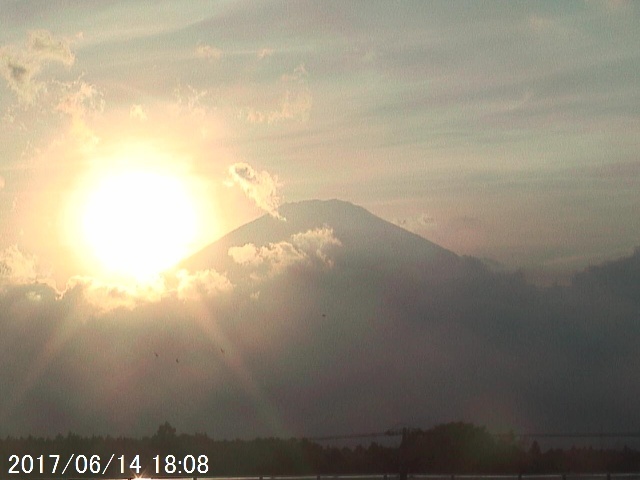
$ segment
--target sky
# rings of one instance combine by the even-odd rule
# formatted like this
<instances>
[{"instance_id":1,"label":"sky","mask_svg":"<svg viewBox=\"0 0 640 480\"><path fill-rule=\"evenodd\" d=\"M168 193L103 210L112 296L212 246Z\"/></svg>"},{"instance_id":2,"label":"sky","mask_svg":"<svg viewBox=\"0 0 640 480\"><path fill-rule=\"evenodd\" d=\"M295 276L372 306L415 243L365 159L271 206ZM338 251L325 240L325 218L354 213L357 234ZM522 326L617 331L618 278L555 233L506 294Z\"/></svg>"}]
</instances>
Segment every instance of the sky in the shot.
<instances>
[{"instance_id":1,"label":"sky","mask_svg":"<svg viewBox=\"0 0 640 480\"><path fill-rule=\"evenodd\" d=\"M237 1L0 1L0 392L0 436L56 433L148 435L167 420L182 432L206 431L219 438L349 433L385 430L400 422L423 427L446 420L484 423L493 431L621 431L640 424L638 374L640 246L640 3L621 1L261 2Z\"/></svg>"},{"instance_id":2,"label":"sky","mask_svg":"<svg viewBox=\"0 0 640 480\"><path fill-rule=\"evenodd\" d=\"M361 206L456 253L488 258L507 266L557 275L629 254L639 241L640 171L638 136L640 125L640 40L637 3L621 1L518 2L267 2L219 1L215 2L21 1L1 0L0 7L0 251L37 263L40 275L52 276L61 289L73 275L100 275L106 254L94 245L100 233L77 219L100 216L113 195L103 180L115 175L114 191L130 190L132 197L142 190L124 184L154 184L146 205L125 198L119 208L171 209L157 198L175 180L181 193L166 194L167 203L178 203L187 192L193 223L186 225L167 213L167 229L191 231L175 241L173 262L266 212L276 215L279 204L309 199L342 199ZM106 227L123 237L132 227L115 220Z\"/></svg>"}]
</instances>

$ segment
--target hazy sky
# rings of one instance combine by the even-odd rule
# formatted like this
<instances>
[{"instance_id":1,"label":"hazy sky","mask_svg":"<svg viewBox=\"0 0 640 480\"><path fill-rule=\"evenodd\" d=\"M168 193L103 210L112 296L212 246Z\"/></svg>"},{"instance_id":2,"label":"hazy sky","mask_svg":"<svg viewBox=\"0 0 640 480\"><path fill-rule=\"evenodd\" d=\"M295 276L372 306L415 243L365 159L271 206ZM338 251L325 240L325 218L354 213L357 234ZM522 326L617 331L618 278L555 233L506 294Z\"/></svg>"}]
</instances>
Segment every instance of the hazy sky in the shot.
<instances>
[{"instance_id":1,"label":"hazy sky","mask_svg":"<svg viewBox=\"0 0 640 480\"><path fill-rule=\"evenodd\" d=\"M562 270L628 254L639 242L640 172L640 57L639 4L625 1L511 2L217 2L0 1L0 250L15 247L62 283L70 274L95 274L86 259L87 243L77 224L104 176L133 164L177 178L195 198L197 231L183 239L182 251L190 253L285 201L340 198L363 206L375 214L402 225L459 254L489 257L511 266ZM186 228L168 217L167 229ZM106 226L125 236L125 225Z\"/></svg>"},{"instance_id":2,"label":"hazy sky","mask_svg":"<svg viewBox=\"0 0 640 480\"><path fill-rule=\"evenodd\" d=\"M219 436L377 431L401 421L423 426L446 420L485 422L494 430L624 430L640 423L638 375L640 251L628 256L640 242L640 3L620 1L480 2L19 1L0 0L0 393L0 433L151 433L167 419L182 431L207 431ZM459 254L488 257L506 265L559 274L605 260L627 258L583 273L571 286L535 288L517 274L488 273L479 263L452 255L349 204L340 202L284 203L333 198L349 201ZM269 214L212 247L222 261L214 265L206 250L193 270L156 274L265 213Z\"/></svg>"}]
</instances>

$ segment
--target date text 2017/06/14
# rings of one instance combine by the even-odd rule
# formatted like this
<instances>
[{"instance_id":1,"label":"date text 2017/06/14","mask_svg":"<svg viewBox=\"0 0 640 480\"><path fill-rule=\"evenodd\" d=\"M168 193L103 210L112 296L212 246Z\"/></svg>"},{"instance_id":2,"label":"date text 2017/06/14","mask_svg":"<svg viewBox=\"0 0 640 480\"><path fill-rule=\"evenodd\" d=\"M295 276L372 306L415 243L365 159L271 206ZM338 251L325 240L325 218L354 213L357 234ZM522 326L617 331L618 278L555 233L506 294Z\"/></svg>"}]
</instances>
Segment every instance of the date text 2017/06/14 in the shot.
<instances>
[{"instance_id":1,"label":"date text 2017/06/14","mask_svg":"<svg viewBox=\"0 0 640 480\"><path fill-rule=\"evenodd\" d=\"M96 474L106 474L115 457L114 468L119 469L119 474L131 473L140 474L141 471L148 472L148 468L143 468L140 459L140 454L127 458L123 455L116 457L113 453L105 464L99 455L71 454L65 462L60 455L44 455L34 456L28 455L13 455L9 456L9 474L42 474L47 473L64 475L83 474L89 473ZM180 458L173 455L161 456L157 455L152 458L153 462L150 466L155 475L168 474L207 474L209 468L207 455L185 455Z\"/></svg>"}]
</instances>

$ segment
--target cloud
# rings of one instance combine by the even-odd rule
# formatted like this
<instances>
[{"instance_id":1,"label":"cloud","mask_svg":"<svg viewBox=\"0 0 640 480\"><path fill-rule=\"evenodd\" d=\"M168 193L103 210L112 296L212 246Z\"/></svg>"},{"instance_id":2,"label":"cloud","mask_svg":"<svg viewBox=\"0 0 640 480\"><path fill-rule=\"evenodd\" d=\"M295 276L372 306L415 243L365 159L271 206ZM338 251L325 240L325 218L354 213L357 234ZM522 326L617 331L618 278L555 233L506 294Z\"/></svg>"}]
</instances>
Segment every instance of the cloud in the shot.
<instances>
[{"instance_id":1,"label":"cloud","mask_svg":"<svg viewBox=\"0 0 640 480\"><path fill-rule=\"evenodd\" d=\"M142 121L146 121L148 118L147 114L144 110L142 106L143 105L135 104L130 107L130 118L135 119Z\"/></svg>"},{"instance_id":2,"label":"cloud","mask_svg":"<svg viewBox=\"0 0 640 480\"><path fill-rule=\"evenodd\" d=\"M37 30L29 33L28 46L28 51L33 52L34 56L38 56L42 60L58 61L68 66L72 65L75 60L75 55L71 52L69 41L66 39L54 37L51 33L45 30Z\"/></svg>"},{"instance_id":3,"label":"cloud","mask_svg":"<svg viewBox=\"0 0 640 480\"><path fill-rule=\"evenodd\" d=\"M286 74L288 73L283 74L281 78L283 82L301 82L305 81L306 77L308 77L308 73L304 64L300 64L296 66L291 74Z\"/></svg>"},{"instance_id":4,"label":"cloud","mask_svg":"<svg viewBox=\"0 0 640 480\"><path fill-rule=\"evenodd\" d=\"M89 111L103 111L104 107L104 100L102 95L94 85L79 80L62 85L63 91L55 110L68 114L72 117L84 117Z\"/></svg>"},{"instance_id":5,"label":"cloud","mask_svg":"<svg viewBox=\"0 0 640 480\"><path fill-rule=\"evenodd\" d=\"M276 111L270 112L267 118L269 123L273 123L290 120L296 120L304 121L308 120L309 113L313 104L313 99L309 90L305 88L302 91L294 92L288 90L284 96L280 110Z\"/></svg>"},{"instance_id":6,"label":"cloud","mask_svg":"<svg viewBox=\"0 0 640 480\"><path fill-rule=\"evenodd\" d=\"M273 277L280 274L289 267L298 264L304 264L309 266L316 265L330 269L334 264L329 254L332 247L338 247L342 245L340 241L334 235L333 229L326 227L310 230L292 235L289 241L283 241L258 247L252 243L229 248L228 254L234 261L240 265L253 268L252 278L255 280Z\"/></svg>"},{"instance_id":7,"label":"cloud","mask_svg":"<svg viewBox=\"0 0 640 480\"><path fill-rule=\"evenodd\" d=\"M30 64L23 60L6 53L2 52L0 59L0 73L5 79L12 90L17 94L20 99L26 103L32 103L35 97L42 86L40 83L34 81L32 77L36 74L39 68L34 65Z\"/></svg>"},{"instance_id":8,"label":"cloud","mask_svg":"<svg viewBox=\"0 0 640 480\"><path fill-rule=\"evenodd\" d=\"M99 312L105 312L120 308L132 309L141 304L160 301L166 292L166 287L163 278L158 277L153 281L142 283L130 284L110 282L87 276L73 276L68 281L63 297L79 297Z\"/></svg>"},{"instance_id":9,"label":"cloud","mask_svg":"<svg viewBox=\"0 0 640 480\"><path fill-rule=\"evenodd\" d=\"M258 250L253 243L249 243L242 246L238 246L229 248L228 253L231 258L237 263L241 265L250 265L257 266L263 263L263 258L257 254Z\"/></svg>"},{"instance_id":10,"label":"cloud","mask_svg":"<svg viewBox=\"0 0 640 480\"><path fill-rule=\"evenodd\" d=\"M83 80L81 75L78 79L64 82L51 79L42 82L38 76L47 63L57 63L69 67L75 63L75 56L71 49L70 39L60 37L56 37L46 30L31 31L25 46L20 48L10 45L0 49L0 75L6 80L9 87L17 94L19 104L10 106L5 117L11 124L17 120L15 114L20 108L29 120L20 123L33 129L38 122L49 124L53 124L51 117L40 119L43 113L64 114L71 120L70 134L79 144L81 149L93 149L100 139L88 125L87 118L92 113L103 112L105 103L102 92L94 85ZM38 115L37 119L28 116Z\"/></svg>"},{"instance_id":11,"label":"cloud","mask_svg":"<svg viewBox=\"0 0 640 480\"><path fill-rule=\"evenodd\" d=\"M464 260L464 275L443 283L440 273L421 267L410 280L402 273L414 264L400 263L398 276L372 258L355 269L336 270L323 278L300 275L291 282L265 281L210 309L174 301L174 296L151 305L117 309L108 314L86 301L86 294L106 295L106 302L123 303L131 293L125 289L98 284L94 279L77 279L63 297L45 285L23 285L0 291L0 350L3 354L0 384L8 387L0 400L0 414L5 435L53 435L62 432L141 435L158 425L171 408L191 414L175 416L184 430L215 428L220 437L277 434L269 424L255 422L264 406L238 379L237 360L264 385L281 385L282 423L295 426L294 432L320 432L325 428L361 431L374 422L390 424L398 418L447 418L462 414L497 431L506 419L519 429L561 427L568 430L593 427L596 420L612 425L612 429L639 418L636 410L637 386L626 397L609 393L629 392L629 375L638 375L637 361L640 251L631 257L587 270L572 286L543 289L528 285L520 275L492 273L474 259ZM235 247L248 266L270 267L272 262L327 265L331 248L340 244L330 228L324 227L297 233L276 245ZM184 275L182 298L191 298L230 287L221 275L208 270ZM323 405L341 405L326 418ZM113 404L122 405L122 416L113 417ZM427 395L434 384L446 395ZM373 389L379 393L373 401L365 394ZM364 401L369 414L358 418ZM407 393L397 403L397 391ZM567 415L567 405L576 406Z\"/></svg>"},{"instance_id":12,"label":"cloud","mask_svg":"<svg viewBox=\"0 0 640 480\"><path fill-rule=\"evenodd\" d=\"M282 82L288 86L281 98L279 107L270 111L266 111L250 108L246 114L246 120L252 123L264 123L273 124L288 121L298 121L303 122L308 120L310 111L313 105L313 97L306 83L308 73L303 63L296 67L292 73L283 74L281 78Z\"/></svg>"},{"instance_id":13,"label":"cloud","mask_svg":"<svg viewBox=\"0 0 640 480\"><path fill-rule=\"evenodd\" d=\"M64 38L55 37L49 32L45 30L37 30L29 33L26 47L16 51L14 47L5 47L0 50L0 74L6 81L9 87L17 94L20 101L31 105L37 96L45 87L44 83L38 82L36 78L45 64L49 62L61 63L66 66L71 66L75 60L75 56L70 48L70 42Z\"/></svg>"},{"instance_id":14,"label":"cloud","mask_svg":"<svg viewBox=\"0 0 640 480\"><path fill-rule=\"evenodd\" d=\"M274 51L273 49L268 48L264 48L260 50L257 55L258 59L261 60L265 58L273 55Z\"/></svg>"},{"instance_id":15,"label":"cloud","mask_svg":"<svg viewBox=\"0 0 640 480\"><path fill-rule=\"evenodd\" d=\"M543 17L539 15L534 14L529 17L529 25L532 31L536 33L544 33L553 27L553 20L550 18Z\"/></svg>"},{"instance_id":16,"label":"cloud","mask_svg":"<svg viewBox=\"0 0 640 480\"><path fill-rule=\"evenodd\" d=\"M436 228L437 224L436 220L429 214L423 213L416 217L396 219L392 222L405 229L414 233L418 233L423 230Z\"/></svg>"},{"instance_id":17,"label":"cloud","mask_svg":"<svg viewBox=\"0 0 640 480\"><path fill-rule=\"evenodd\" d=\"M89 311L96 313L104 313L120 308L130 310L146 304L156 304L166 299L176 298L180 300L196 300L222 293L227 293L233 290L233 285L225 275L211 269L190 272L184 269L174 273L156 277L144 282L129 283L125 282L106 281L98 278L87 276L74 276L68 280L65 291L61 294L61 298L74 298L79 299L89 307Z\"/></svg>"},{"instance_id":18,"label":"cloud","mask_svg":"<svg viewBox=\"0 0 640 480\"><path fill-rule=\"evenodd\" d=\"M196 49L196 57L214 60L218 60L222 58L223 54L222 50L212 46L204 44L200 44Z\"/></svg>"},{"instance_id":19,"label":"cloud","mask_svg":"<svg viewBox=\"0 0 640 480\"><path fill-rule=\"evenodd\" d=\"M280 242L276 243L271 243L267 246L258 247L252 243L246 244L241 247L231 247L228 251L229 256L237 263L246 267L250 267L254 270L251 274L252 280L260 280L264 278L270 278L278 275L291 266L306 261L306 255L289 242Z\"/></svg>"},{"instance_id":20,"label":"cloud","mask_svg":"<svg viewBox=\"0 0 640 480\"><path fill-rule=\"evenodd\" d=\"M57 111L67 114L71 119L71 134L86 148L92 148L96 146L100 139L92 129L87 124L86 118L89 113L98 112L103 112L105 104L102 93L93 85L80 80L72 82L60 84L62 90L59 101L56 106Z\"/></svg>"},{"instance_id":21,"label":"cloud","mask_svg":"<svg viewBox=\"0 0 640 480\"><path fill-rule=\"evenodd\" d=\"M17 284L29 284L38 281L37 258L33 255L25 254L21 252L17 245L12 245L0 252L0 285Z\"/></svg>"},{"instance_id":22,"label":"cloud","mask_svg":"<svg viewBox=\"0 0 640 480\"><path fill-rule=\"evenodd\" d=\"M226 276L212 269L202 270L192 273L185 270L180 270L176 275L179 282L176 291L178 299L183 300L198 299L202 297L209 297L219 293L225 293L229 292L233 289L233 285Z\"/></svg>"},{"instance_id":23,"label":"cloud","mask_svg":"<svg viewBox=\"0 0 640 480\"><path fill-rule=\"evenodd\" d=\"M25 294L25 297L28 301L32 302L37 303L41 302L43 299L43 295L35 291L29 291Z\"/></svg>"},{"instance_id":24,"label":"cloud","mask_svg":"<svg viewBox=\"0 0 640 480\"><path fill-rule=\"evenodd\" d=\"M277 191L281 185L276 176L264 171L259 172L253 169L249 164L240 162L234 164L229 167L230 183L239 185L247 196L255 202L257 206L274 217L279 219L284 220L277 210L282 200Z\"/></svg>"},{"instance_id":25,"label":"cloud","mask_svg":"<svg viewBox=\"0 0 640 480\"><path fill-rule=\"evenodd\" d=\"M175 107L179 113L186 112L200 119L205 119L208 110L203 106L202 100L208 95L208 90L199 90L190 85L179 85L174 89Z\"/></svg>"},{"instance_id":26,"label":"cloud","mask_svg":"<svg viewBox=\"0 0 640 480\"><path fill-rule=\"evenodd\" d=\"M333 247L338 247L343 244L335 237L333 229L326 226L324 227L306 231L306 232L295 234L291 237L293 245L306 254L310 258L316 258L326 265L332 267L334 262L328 256L328 250Z\"/></svg>"}]
</instances>

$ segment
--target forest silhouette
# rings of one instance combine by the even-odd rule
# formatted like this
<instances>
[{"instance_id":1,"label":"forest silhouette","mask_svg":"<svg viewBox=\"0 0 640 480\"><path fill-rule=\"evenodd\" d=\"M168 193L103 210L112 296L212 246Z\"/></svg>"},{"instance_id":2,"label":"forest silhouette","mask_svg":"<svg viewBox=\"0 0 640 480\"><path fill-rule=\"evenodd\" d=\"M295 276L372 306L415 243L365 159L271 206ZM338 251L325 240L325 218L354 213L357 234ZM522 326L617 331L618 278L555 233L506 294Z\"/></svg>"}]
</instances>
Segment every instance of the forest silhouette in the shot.
<instances>
[{"instance_id":1,"label":"forest silhouette","mask_svg":"<svg viewBox=\"0 0 640 480\"><path fill-rule=\"evenodd\" d=\"M141 469L138 473L129 471L121 472L119 460L112 462L108 470L99 476L106 478L129 478L138 476L185 476L163 472L159 475L154 471L154 457L159 455L162 463L166 455L173 455L177 459L207 455L206 473L196 472L188 476L244 476L382 474L405 476L414 473L464 474L509 474L576 473L620 473L640 470L640 452L631 448L609 449L588 447L552 448L543 451L536 440L527 445L514 434L493 435L483 427L461 422L442 424L426 430L404 428L400 445L386 446L373 441L368 445L345 446L325 445L321 442L303 438L259 438L251 440L217 440L203 433L180 434L166 421L151 437L136 438L101 436L82 437L72 433L51 438L33 437L10 437L0 440L3 461L1 478L17 478L8 471L17 460L29 455L34 459L42 455L46 460L44 472L40 474L36 466L28 478L61 478L62 466L52 473L48 455L60 455L61 466L72 455L99 456L104 466L111 455L124 456L127 467L137 454ZM88 470L84 475L76 472L64 474L65 478L96 477Z\"/></svg>"}]
</instances>

